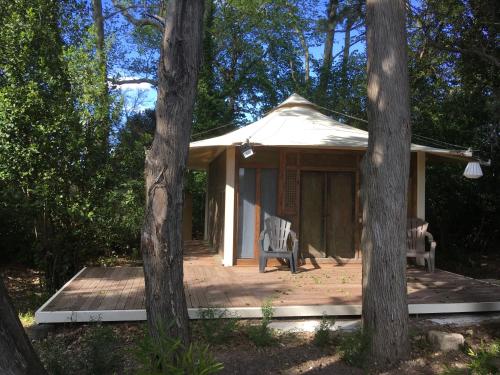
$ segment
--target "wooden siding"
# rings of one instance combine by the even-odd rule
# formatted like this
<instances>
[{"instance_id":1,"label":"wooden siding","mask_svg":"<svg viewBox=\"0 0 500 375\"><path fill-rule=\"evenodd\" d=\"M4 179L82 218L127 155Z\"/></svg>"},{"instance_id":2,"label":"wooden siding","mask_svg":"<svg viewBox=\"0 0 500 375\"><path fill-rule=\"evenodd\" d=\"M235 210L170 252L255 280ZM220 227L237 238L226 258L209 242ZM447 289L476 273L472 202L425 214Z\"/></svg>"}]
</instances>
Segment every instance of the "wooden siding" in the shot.
<instances>
[{"instance_id":1,"label":"wooden siding","mask_svg":"<svg viewBox=\"0 0 500 375\"><path fill-rule=\"evenodd\" d=\"M361 222L362 216L360 200L360 164L365 151L347 150L330 150L305 148L301 149L294 148L262 147L255 147L255 155L248 159L243 159L237 149L237 167L260 168L272 168L279 167L278 192L278 204L277 211L278 215L292 222L292 227L298 234L302 233L301 223L305 221L300 219L301 211L301 173L305 171L328 172L352 172L354 176L354 221L353 225L354 235L354 246L355 256L352 261L360 261L361 255L361 233L362 227ZM408 216L416 216L417 196L416 154L412 152L411 159L410 174L408 192Z\"/></svg>"},{"instance_id":2,"label":"wooden siding","mask_svg":"<svg viewBox=\"0 0 500 375\"><path fill-rule=\"evenodd\" d=\"M225 201L225 185L226 173L225 169L226 159L226 152L223 152L210 164L208 174L208 184L207 188L208 200L207 234L207 238L211 246L222 255L223 247L224 219Z\"/></svg>"}]
</instances>

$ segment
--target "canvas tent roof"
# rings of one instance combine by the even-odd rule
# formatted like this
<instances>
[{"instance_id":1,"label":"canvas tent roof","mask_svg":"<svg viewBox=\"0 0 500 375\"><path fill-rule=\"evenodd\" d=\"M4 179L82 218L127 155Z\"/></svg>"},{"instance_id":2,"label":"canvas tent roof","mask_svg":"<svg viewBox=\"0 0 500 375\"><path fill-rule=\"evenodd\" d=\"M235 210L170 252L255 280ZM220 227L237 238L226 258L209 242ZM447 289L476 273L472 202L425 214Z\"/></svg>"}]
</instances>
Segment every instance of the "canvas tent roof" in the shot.
<instances>
[{"instance_id":1,"label":"canvas tent roof","mask_svg":"<svg viewBox=\"0 0 500 375\"><path fill-rule=\"evenodd\" d=\"M198 169L206 169L212 160L227 147L241 145L248 141L252 146L263 146L309 148L315 148L363 150L368 147L368 132L336 121L321 113L316 105L297 94L293 94L265 116L257 121L224 135L190 143L190 151L188 167ZM463 158L463 154L457 151L412 144L411 151L421 151L435 155L459 158Z\"/></svg>"}]
</instances>

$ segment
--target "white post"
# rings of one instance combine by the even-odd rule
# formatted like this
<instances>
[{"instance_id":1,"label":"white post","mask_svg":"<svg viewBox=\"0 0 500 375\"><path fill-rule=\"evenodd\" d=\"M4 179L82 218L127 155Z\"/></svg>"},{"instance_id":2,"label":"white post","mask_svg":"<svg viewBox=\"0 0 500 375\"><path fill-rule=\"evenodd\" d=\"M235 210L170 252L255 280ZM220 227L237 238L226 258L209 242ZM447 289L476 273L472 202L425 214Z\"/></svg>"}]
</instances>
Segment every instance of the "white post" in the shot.
<instances>
[{"instance_id":1,"label":"white post","mask_svg":"<svg viewBox=\"0 0 500 375\"><path fill-rule=\"evenodd\" d=\"M417 217L425 220L425 184L426 174L425 170L426 164L426 154L423 152L417 152Z\"/></svg>"},{"instance_id":2,"label":"white post","mask_svg":"<svg viewBox=\"0 0 500 375\"><path fill-rule=\"evenodd\" d=\"M208 223L209 211L208 213L209 207L208 187L208 171L207 174L207 187L205 193L205 201L204 228L204 233L203 238L206 242L208 239Z\"/></svg>"},{"instance_id":3,"label":"white post","mask_svg":"<svg viewBox=\"0 0 500 375\"><path fill-rule=\"evenodd\" d=\"M233 247L234 239L234 226L235 204L235 147L228 147L226 150L226 175L225 198L224 230L224 241L223 248L224 252L223 257L223 266L234 266L234 251Z\"/></svg>"}]
</instances>

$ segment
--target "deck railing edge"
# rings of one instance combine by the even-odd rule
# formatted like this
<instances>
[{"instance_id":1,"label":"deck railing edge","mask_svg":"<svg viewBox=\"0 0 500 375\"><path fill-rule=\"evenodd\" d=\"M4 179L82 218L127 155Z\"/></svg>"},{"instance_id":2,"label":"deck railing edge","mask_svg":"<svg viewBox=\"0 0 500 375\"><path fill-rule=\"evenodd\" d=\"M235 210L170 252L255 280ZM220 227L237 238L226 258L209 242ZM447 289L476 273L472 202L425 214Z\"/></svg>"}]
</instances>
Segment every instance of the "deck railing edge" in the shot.
<instances>
[{"instance_id":1,"label":"deck railing edge","mask_svg":"<svg viewBox=\"0 0 500 375\"><path fill-rule=\"evenodd\" d=\"M44 308L48 306L60 293L84 271L87 267L85 265L82 269L69 280L54 294L35 312L35 320L38 324L39 323L37 317L42 312Z\"/></svg>"}]
</instances>

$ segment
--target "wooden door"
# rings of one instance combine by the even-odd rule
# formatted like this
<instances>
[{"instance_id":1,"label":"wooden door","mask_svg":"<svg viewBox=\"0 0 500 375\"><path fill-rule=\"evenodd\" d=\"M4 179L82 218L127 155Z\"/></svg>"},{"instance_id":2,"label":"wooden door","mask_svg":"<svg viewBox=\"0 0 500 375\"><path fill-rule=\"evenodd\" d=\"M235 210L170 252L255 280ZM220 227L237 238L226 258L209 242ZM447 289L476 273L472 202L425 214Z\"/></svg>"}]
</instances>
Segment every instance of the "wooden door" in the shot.
<instances>
[{"instance_id":1,"label":"wooden door","mask_svg":"<svg viewBox=\"0 0 500 375\"><path fill-rule=\"evenodd\" d=\"M300 248L304 256L317 258L332 257L338 260L355 258L355 214L354 210L355 200L355 174L350 172L302 172L301 177Z\"/></svg>"},{"instance_id":2,"label":"wooden door","mask_svg":"<svg viewBox=\"0 0 500 375\"><path fill-rule=\"evenodd\" d=\"M325 257L324 224L324 182L324 172L302 172L301 179L300 230L300 250L305 257Z\"/></svg>"},{"instance_id":3,"label":"wooden door","mask_svg":"<svg viewBox=\"0 0 500 375\"><path fill-rule=\"evenodd\" d=\"M325 230L326 244L326 254L331 257L338 258L355 258L355 252L354 246L355 224L354 211L355 177L354 173L345 172L339 173L328 173L326 178L327 182L326 205L326 226Z\"/></svg>"}]
</instances>

